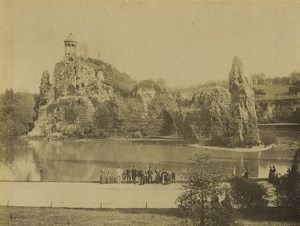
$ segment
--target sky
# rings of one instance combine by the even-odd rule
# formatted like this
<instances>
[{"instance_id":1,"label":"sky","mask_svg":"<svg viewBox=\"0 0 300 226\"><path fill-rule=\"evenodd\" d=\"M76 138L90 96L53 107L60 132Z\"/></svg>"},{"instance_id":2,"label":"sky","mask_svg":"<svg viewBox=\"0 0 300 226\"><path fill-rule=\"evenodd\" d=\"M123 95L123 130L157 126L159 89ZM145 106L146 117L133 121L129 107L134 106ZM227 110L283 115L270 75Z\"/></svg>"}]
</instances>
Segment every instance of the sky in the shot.
<instances>
[{"instance_id":1,"label":"sky","mask_svg":"<svg viewBox=\"0 0 300 226\"><path fill-rule=\"evenodd\" d=\"M270 77L289 75L292 71L300 70L300 1L235 1L167 0L163 1L153 0L138 1L134 0L116 0L112 1L100 0L0 0L0 27L3 31L0 35L0 92L7 88L12 88L17 91L38 92L41 75L45 69L52 75L55 64L63 59L64 53L64 40L71 31L79 43L85 43L89 49L89 56L97 59L97 50L101 53L100 58L116 67L120 72L125 72L138 81L146 79L165 79L168 86L187 86L208 81L227 79L234 55L239 56L244 64L245 75L263 72Z\"/></svg>"}]
</instances>

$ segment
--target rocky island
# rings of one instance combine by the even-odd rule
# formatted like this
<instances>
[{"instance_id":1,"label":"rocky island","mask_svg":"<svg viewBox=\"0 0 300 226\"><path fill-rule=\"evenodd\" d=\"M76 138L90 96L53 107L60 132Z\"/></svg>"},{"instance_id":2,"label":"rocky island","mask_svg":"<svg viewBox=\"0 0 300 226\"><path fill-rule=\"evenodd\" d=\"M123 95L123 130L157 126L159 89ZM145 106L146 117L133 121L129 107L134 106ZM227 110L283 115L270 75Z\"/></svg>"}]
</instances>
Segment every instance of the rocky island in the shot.
<instances>
[{"instance_id":1,"label":"rocky island","mask_svg":"<svg viewBox=\"0 0 300 226\"><path fill-rule=\"evenodd\" d=\"M243 73L243 65L239 57L234 57L228 81L228 88L220 86L213 86L201 89L193 95L192 100L183 105L184 100L180 94L171 91L152 80L137 82L132 79L125 73L121 73L109 64L99 60L77 56L77 42L71 33L64 42L65 46L65 55L62 61L58 62L54 68L52 82L48 72L44 71L41 79L38 106L38 118L33 129L28 136L51 137L89 137L94 138L117 137L132 137L137 138L159 136L174 136L183 137L193 142L205 145L213 145L237 147L253 146L259 144L260 140L257 125L254 94L248 85Z\"/></svg>"}]
</instances>

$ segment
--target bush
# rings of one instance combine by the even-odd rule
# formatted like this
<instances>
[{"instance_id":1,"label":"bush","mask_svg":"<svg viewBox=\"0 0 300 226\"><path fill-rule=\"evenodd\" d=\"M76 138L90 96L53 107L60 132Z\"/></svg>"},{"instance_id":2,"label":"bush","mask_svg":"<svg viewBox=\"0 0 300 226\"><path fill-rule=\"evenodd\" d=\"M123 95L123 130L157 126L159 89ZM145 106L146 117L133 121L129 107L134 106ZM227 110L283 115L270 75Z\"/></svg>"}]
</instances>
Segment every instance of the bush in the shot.
<instances>
[{"instance_id":1,"label":"bush","mask_svg":"<svg viewBox=\"0 0 300 226\"><path fill-rule=\"evenodd\" d=\"M278 198L278 202L280 206L284 207L286 211L286 213L291 219L295 220L299 220L300 218L300 174L298 168L298 164L300 157L300 147L296 152L294 156L294 158L292 162L292 166L285 175L280 178L279 183L275 185L276 187L276 193Z\"/></svg>"},{"instance_id":2,"label":"bush","mask_svg":"<svg viewBox=\"0 0 300 226\"><path fill-rule=\"evenodd\" d=\"M252 180L246 179L239 177L234 177L230 179L230 186L231 184L230 194L232 198L233 203L235 204L238 209L243 209L258 208L265 207L267 204L266 198L268 197L267 190L263 185L258 184Z\"/></svg>"},{"instance_id":3,"label":"bush","mask_svg":"<svg viewBox=\"0 0 300 226\"><path fill-rule=\"evenodd\" d=\"M268 145L273 144L277 142L277 137L275 133L271 130L261 130L259 131L260 135L261 141L264 145Z\"/></svg>"}]
</instances>

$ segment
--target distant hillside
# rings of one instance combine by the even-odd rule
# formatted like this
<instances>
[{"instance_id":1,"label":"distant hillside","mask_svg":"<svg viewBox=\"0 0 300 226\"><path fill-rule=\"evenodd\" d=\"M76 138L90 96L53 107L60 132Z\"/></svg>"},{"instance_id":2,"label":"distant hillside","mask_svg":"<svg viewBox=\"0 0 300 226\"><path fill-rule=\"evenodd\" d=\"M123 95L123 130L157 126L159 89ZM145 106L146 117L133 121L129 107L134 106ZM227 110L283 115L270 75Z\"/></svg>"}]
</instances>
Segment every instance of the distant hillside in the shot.
<instances>
[{"instance_id":1,"label":"distant hillside","mask_svg":"<svg viewBox=\"0 0 300 226\"><path fill-rule=\"evenodd\" d=\"M129 95L132 91L137 82L131 78L128 74L119 72L119 71L110 64L107 63L100 60L89 58L88 58L84 61L89 64L97 71L102 71L106 83L112 86L115 91L125 96Z\"/></svg>"},{"instance_id":2,"label":"distant hillside","mask_svg":"<svg viewBox=\"0 0 300 226\"><path fill-rule=\"evenodd\" d=\"M250 88L254 88L258 90L260 89L264 90L267 96L285 95L288 95L289 89L289 85L276 85L278 84L270 85L266 85L252 84L251 83Z\"/></svg>"}]
</instances>

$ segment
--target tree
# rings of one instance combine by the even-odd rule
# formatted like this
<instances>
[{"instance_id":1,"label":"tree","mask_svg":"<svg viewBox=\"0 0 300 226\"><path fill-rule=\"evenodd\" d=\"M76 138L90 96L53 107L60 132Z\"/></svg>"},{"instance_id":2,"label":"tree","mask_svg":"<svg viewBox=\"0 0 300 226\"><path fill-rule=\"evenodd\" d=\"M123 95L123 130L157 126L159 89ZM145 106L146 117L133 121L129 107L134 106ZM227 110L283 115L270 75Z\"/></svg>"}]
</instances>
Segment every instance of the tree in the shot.
<instances>
[{"instance_id":1,"label":"tree","mask_svg":"<svg viewBox=\"0 0 300 226\"><path fill-rule=\"evenodd\" d=\"M195 156L190 167L187 171L185 176L187 181L183 185L183 193L178 197L177 201L181 210L191 221L195 225L203 226L206 225L220 225L224 226L229 225L235 225L235 216L233 213L233 209L228 205L221 205L219 201L219 196L223 194L226 189L225 187L221 185L224 176L221 169L211 162L208 155L202 153Z\"/></svg>"},{"instance_id":2,"label":"tree","mask_svg":"<svg viewBox=\"0 0 300 226\"><path fill-rule=\"evenodd\" d=\"M289 217L294 220L299 220L300 218L300 174L298 166L298 162L300 161L300 147L295 153L294 157L292 161L292 166L285 175L280 178L279 183L275 184L276 189L276 193L278 197L278 202L280 206L284 207L284 209Z\"/></svg>"},{"instance_id":3,"label":"tree","mask_svg":"<svg viewBox=\"0 0 300 226\"><path fill-rule=\"evenodd\" d=\"M33 125L35 116L34 107L35 104L33 95L25 93L16 93L11 89L9 90L7 89L4 94L0 96L0 161L7 161L13 157L14 147L20 140L20 136L24 135L29 132Z\"/></svg>"},{"instance_id":4,"label":"tree","mask_svg":"<svg viewBox=\"0 0 300 226\"><path fill-rule=\"evenodd\" d=\"M113 128L114 116L112 111L110 108L108 103L99 103L97 109L94 114L94 121L95 129L101 134L97 134L97 136L102 137L109 137L113 132Z\"/></svg>"}]
</instances>

